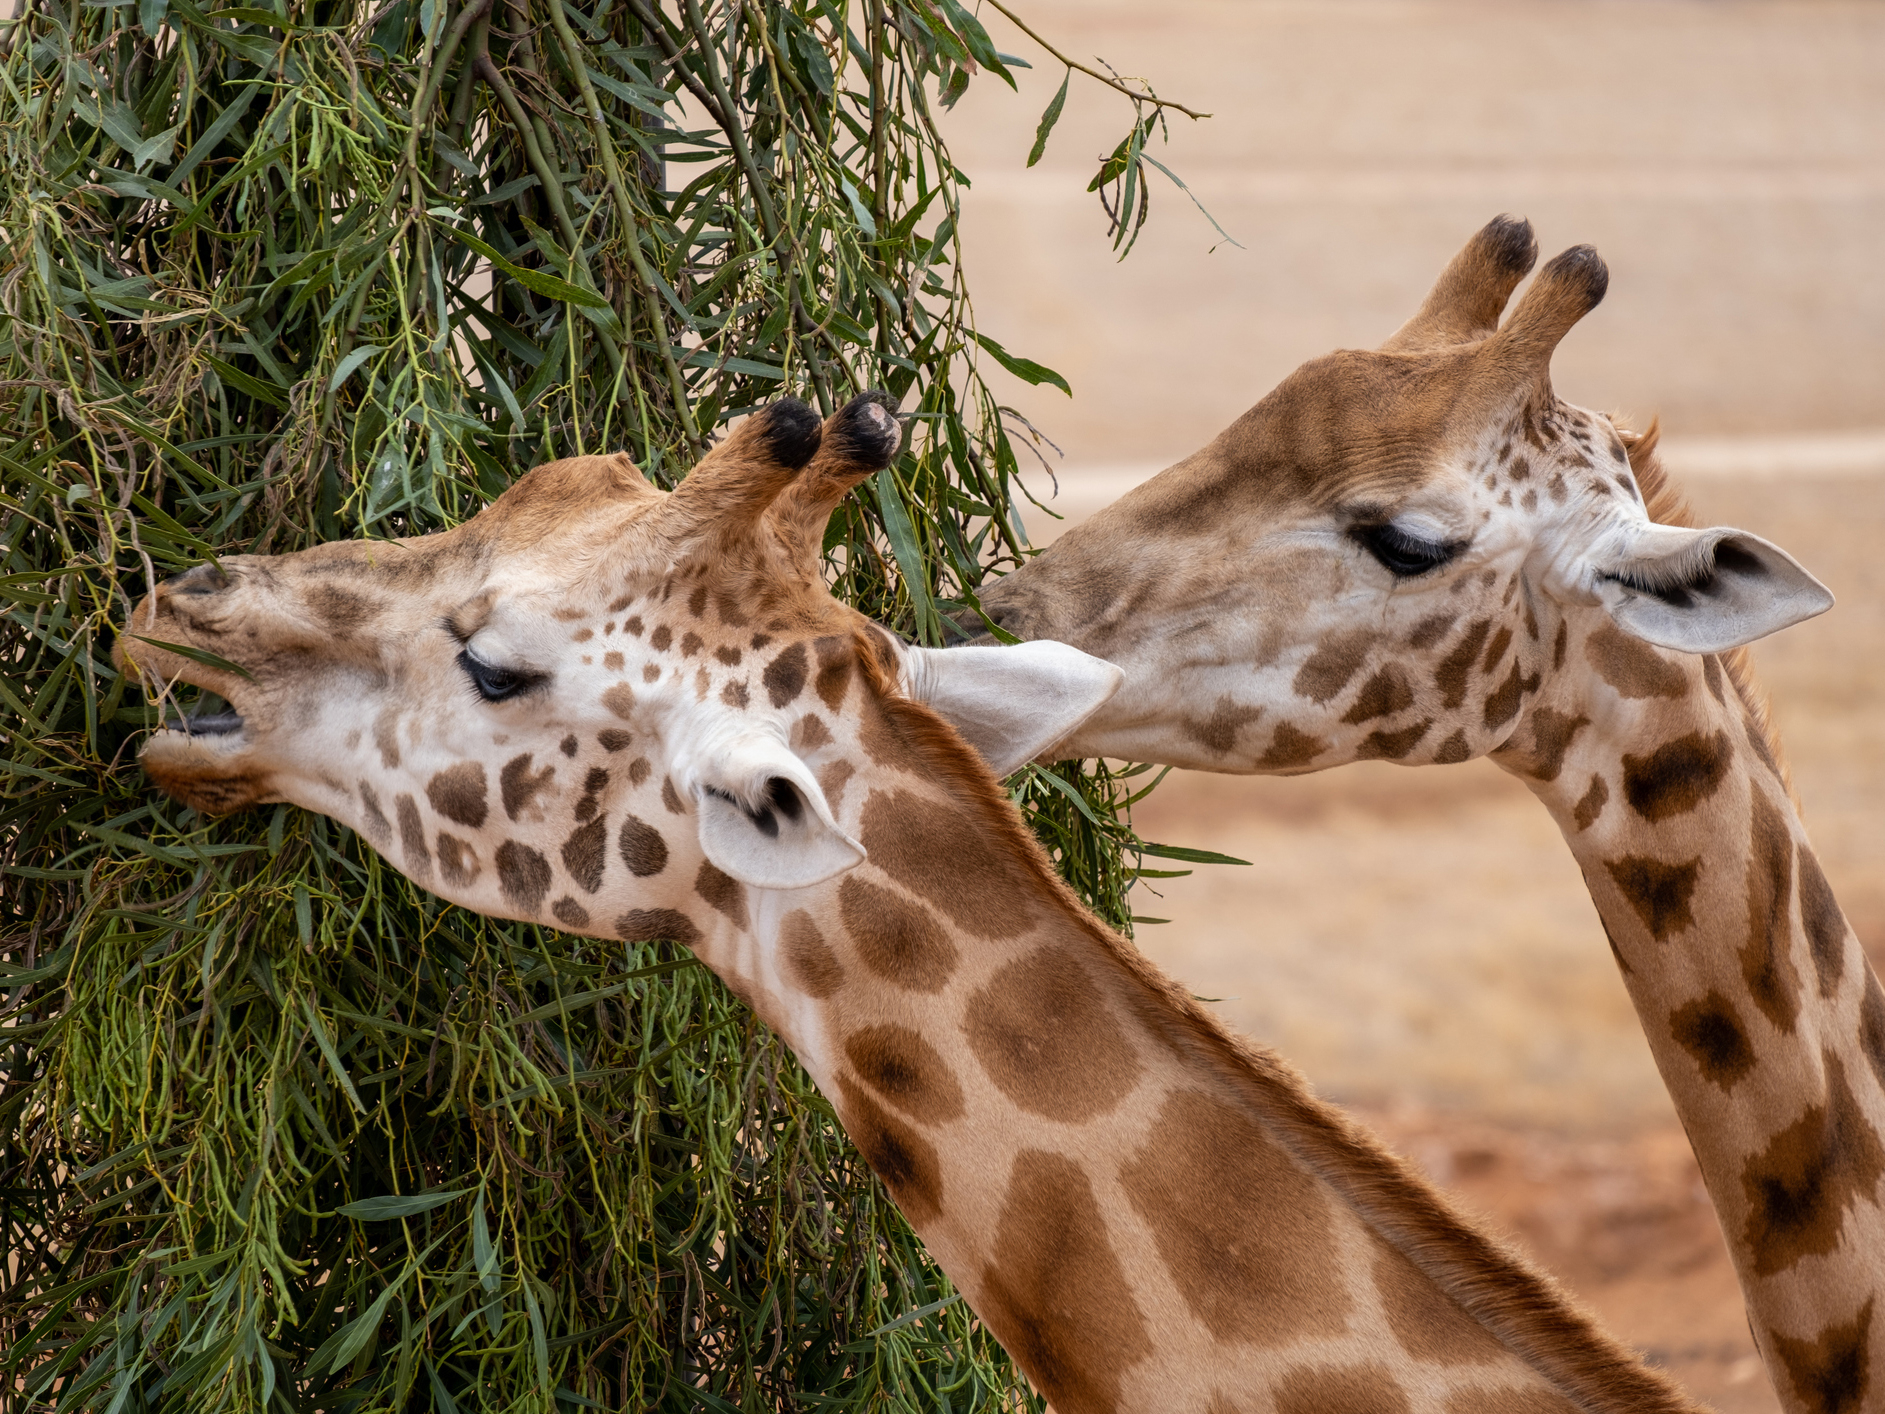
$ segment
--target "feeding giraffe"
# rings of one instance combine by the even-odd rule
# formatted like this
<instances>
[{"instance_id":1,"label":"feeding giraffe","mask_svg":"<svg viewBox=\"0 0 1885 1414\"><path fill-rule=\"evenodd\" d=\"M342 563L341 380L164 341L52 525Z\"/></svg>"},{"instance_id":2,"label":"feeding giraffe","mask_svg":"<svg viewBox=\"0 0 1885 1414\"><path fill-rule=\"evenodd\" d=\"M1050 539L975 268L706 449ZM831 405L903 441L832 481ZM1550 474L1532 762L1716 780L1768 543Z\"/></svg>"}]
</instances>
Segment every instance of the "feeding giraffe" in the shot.
<instances>
[{"instance_id":1,"label":"feeding giraffe","mask_svg":"<svg viewBox=\"0 0 1885 1414\"><path fill-rule=\"evenodd\" d=\"M230 699L232 712L154 735L141 757L155 783L209 811L287 799L357 828L412 879L472 909L615 939L673 938L687 945L788 1042L941 1266L1060 1414L1129 1410L1532 1414L1696 1408L1587 1321L1551 1284L1461 1217L1273 1056L1237 1038L1077 904L976 751L918 695L959 717L998 770L1010 770L1071 730L1117 687L1118 670L1058 644L943 652L906 648L830 597L815 565L823 509L896 452L895 420L867 397L821 426L801 404L780 402L746 420L669 495L650 489L625 458L580 458L537 469L464 527L428 537L224 560L169 580L133 612L133 632L232 660L245 679L127 637L135 672L196 683Z\"/></svg>"},{"instance_id":2,"label":"feeding giraffe","mask_svg":"<svg viewBox=\"0 0 1885 1414\"><path fill-rule=\"evenodd\" d=\"M1501 328L1506 302L1537 257L1530 224L1499 217L1456 256L1414 318L1377 351L1342 351L1304 365L1209 445L1101 512L981 597L987 613L1013 635L1065 641L1123 666L1126 683L1057 753L1118 757L1224 772L1300 774L1366 758L1427 765L1489 755L1546 803L1578 859L1655 1058L1700 1161L1750 1308L1755 1338L1787 1408L1830 1412L1879 1407L1885 1370L1885 1223L1877 1188L1885 1169L1885 998L1809 846L1739 645L1829 608L1832 596L1778 548L1737 529L1695 529L1654 457L1656 434L1634 435L1553 395L1548 364L1559 339L1604 296L1608 274L1594 250L1574 247L1547 264Z\"/></svg>"}]
</instances>

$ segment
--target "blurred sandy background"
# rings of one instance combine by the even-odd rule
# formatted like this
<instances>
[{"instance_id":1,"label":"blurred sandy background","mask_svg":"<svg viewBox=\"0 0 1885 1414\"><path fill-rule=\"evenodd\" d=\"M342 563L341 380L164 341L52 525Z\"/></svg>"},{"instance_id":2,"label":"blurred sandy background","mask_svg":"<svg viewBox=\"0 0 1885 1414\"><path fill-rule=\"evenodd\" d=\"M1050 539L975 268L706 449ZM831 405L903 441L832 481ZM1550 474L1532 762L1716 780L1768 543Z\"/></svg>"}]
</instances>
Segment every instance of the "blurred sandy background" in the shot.
<instances>
[{"instance_id":1,"label":"blurred sandy background","mask_svg":"<svg viewBox=\"0 0 1885 1414\"><path fill-rule=\"evenodd\" d=\"M1310 4L1027 1L1024 17L1072 57L1148 77L1164 95L1213 114L1157 150L1244 248L1225 245L1181 193L1157 178L1153 221L1128 261L1115 262L1086 180L1127 127L1125 102L1077 79L1042 164L1022 164L1061 69L991 10L981 11L1001 49L1035 61L1019 96L983 77L946 122L956 159L974 178L962 228L982 330L1070 378L1074 399L1004 380L1010 400L1062 446L1060 504L1076 519L1203 443L1308 356L1379 342L1411 312L1448 256L1495 212L1529 215L1546 255L1583 240L1597 245L1613 272L1608 299L1560 347L1553 378L1570 401L1664 420L1671 460L1707 520L1744 526L1788 546L1839 594L1837 610L1756 649L1811 828L1839 897L1876 959L1885 953L1885 753L1876 739L1885 674L1885 573L1874 545L1885 520L1885 14L1877 4L1319 0ZM1295 781L1176 775L1138 813L1146 837L1221 850L1255 862L1168 882L1138 910L1173 921L1140 929L1142 945L1242 1028L1272 1044L1560 1274L1623 1335L1725 1411L1774 1409L1706 1199L1569 853L1542 808L1494 767L1355 767Z\"/></svg>"}]
</instances>

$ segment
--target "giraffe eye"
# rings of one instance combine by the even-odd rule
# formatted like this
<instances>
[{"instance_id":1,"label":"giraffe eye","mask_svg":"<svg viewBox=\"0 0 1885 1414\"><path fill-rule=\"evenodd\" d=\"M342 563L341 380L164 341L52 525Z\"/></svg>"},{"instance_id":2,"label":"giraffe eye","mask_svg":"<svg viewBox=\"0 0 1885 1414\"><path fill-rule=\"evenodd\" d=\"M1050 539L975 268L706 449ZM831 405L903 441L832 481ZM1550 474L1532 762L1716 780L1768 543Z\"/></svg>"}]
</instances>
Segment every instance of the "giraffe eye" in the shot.
<instances>
[{"instance_id":1,"label":"giraffe eye","mask_svg":"<svg viewBox=\"0 0 1885 1414\"><path fill-rule=\"evenodd\" d=\"M1447 543L1428 540L1402 530L1391 523L1355 526L1349 534L1384 567L1398 578L1409 578L1424 574L1452 560L1465 548L1463 543Z\"/></svg>"},{"instance_id":2,"label":"giraffe eye","mask_svg":"<svg viewBox=\"0 0 1885 1414\"><path fill-rule=\"evenodd\" d=\"M543 681L543 675L500 667L485 662L472 655L468 648L457 654L457 662L469 678L482 699L488 702L504 701L529 690Z\"/></svg>"}]
</instances>

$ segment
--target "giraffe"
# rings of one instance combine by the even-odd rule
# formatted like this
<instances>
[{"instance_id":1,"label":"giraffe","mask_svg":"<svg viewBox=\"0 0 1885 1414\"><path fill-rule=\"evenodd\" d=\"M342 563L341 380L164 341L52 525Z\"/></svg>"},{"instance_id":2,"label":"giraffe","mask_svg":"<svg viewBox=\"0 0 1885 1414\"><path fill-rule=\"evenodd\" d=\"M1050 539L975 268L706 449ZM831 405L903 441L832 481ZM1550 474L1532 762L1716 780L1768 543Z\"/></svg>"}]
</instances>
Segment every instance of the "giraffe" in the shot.
<instances>
[{"instance_id":1,"label":"giraffe","mask_svg":"<svg viewBox=\"0 0 1885 1414\"><path fill-rule=\"evenodd\" d=\"M1580 865L1658 1066L1692 1142L1745 1292L1756 1342L1788 1409L1851 1411L1885 1404L1885 1221L1877 1186L1885 1170L1885 998L1815 859L1740 645L1831 607L1831 595L1777 546L1734 528L1697 529L1655 456L1656 427L1639 436L1553 395L1548 368L1557 342L1606 293L1607 268L1589 246L1556 256L1500 325L1509 297L1537 259L1530 223L1500 216L1465 245L1412 319L1377 351L1343 351L1306 363L1214 441L1083 524L981 597L987 615L1012 636L1061 640L1122 665L1127 682L1056 754L1154 761L1219 772L1298 774L1371 758L1418 766L1490 755L1550 809Z\"/></svg>"},{"instance_id":2,"label":"giraffe","mask_svg":"<svg viewBox=\"0 0 1885 1414\"><path fill-rule=\"evenodd\" d=\"M814 568L823 508L897 452L895 419L868 395L821 424L802 404L781 400L745 420L669 494L649 488L625 457L577 458L538 468L465 526L432 536L223 560L168 580L135 608L121 665L152 683L179 678L227 697L231 711L155 732L140 759L157 786L203 811L288 800L354 827L414 882L468 908L606 938L683 942L789 1044L942 1268L1059 1414L1136 1410L1300 1414L1693 1410L1698 1406L1597 1329L1550 1281L1467 1221L1275 1056L1244 1041L1079 906L996 780L1072 730L1117 688L1120 671L1058 643L944 651L906 647L833 599ZM242 667L245 677L203 664L201 649ZM145 640L200 650L188 659Z\"/></svg>"}]
</instances>

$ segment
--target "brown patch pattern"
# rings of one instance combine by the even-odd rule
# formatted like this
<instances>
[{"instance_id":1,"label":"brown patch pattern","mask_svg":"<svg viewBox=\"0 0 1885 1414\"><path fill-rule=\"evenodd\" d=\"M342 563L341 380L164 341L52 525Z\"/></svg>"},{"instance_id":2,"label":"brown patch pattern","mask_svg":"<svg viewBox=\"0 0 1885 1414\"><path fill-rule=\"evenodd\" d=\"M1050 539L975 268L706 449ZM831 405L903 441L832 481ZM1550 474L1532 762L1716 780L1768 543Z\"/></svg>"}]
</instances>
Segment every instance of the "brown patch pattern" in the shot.
<instances>
[{"instance_id":1,"label":"brown patch pattern","mask_svg":"<svg viewBox=\"0 0 1885 1414\"><path fill-rule=\"evenodd\" d=\"M796 699L804 688L809 674L809 657L804 643L794 643L783 650L768 663L761 676L761 681L774 708L783 708Z\"/></svg>"},{"instance_id":2,"label":"brown patch pattern","mask_svg":"<svg viewBox=\"0 0 1885 1414\"><path fill-rule=\"evenodd\" d=\"M1755 1066L1756 1059L1743 1022L1732 1002L1718 990L1710 990L1706 995L1675 1010L1670 1017L1671 1034L1696 1062L1704 1077L1725 1091L1729 1090Z\"/></svg>"},{"instance_id":3,"label":"brown patch pattern","mask_svg":"<svg viewBox=\"0 0 1885 1414\"><path fill-rule=\"evenodd\" d=\"M691 948L701 936L695 924L684 914L672 909L633 909L619 917L615 926L616 935L628 943L668 939Z\"/></svg>"},{"instance_id":4,"label":"brown patch pattern","mask_svg":"<svg viewBox=\"0 0 1885 1414\"><path fill-rule=\"evenodd\" d=\"M1378 759L1397 760L1405 758L1428 733L1432 725L1430 718L1393 732L1374 731L1360 743L1356 752L1356 760Z\"/></svg>"},{"instance_id":5,"label":"brown patch pattern","mask_svg":"<svg viewBox=\"0 0 1885 1414\"><path fill-rule=\"evenodd\" d=\"M669 855L668 848L660 832L633 815L624 817L617 839L619 853L633 876L640 878L652 877L665 869Z\"/></svg>"},{"instance_id":6,"label":"brown patch pattern","mask_svg":"<svg viewBox=\"0 0 1885 1414\"><path fill-rule=\"evenodd\" d=\"M828 709L835 713L840 710L849 688L852 666L849 644L842 637L829 636L816 639L814 646L819 665L815 680L815 690Z\"/></svg>"},{"instance_id":7,"label":"brown patch pattern","mask_svg":"<svg viewBox=\"0 0 1885 1414\"><path fill-rule=\"evenodd\" d=\"M1749 1209L1742 1237L1757 1276L1766 1276L1786 1270L1803 1258L1836 1250L1846 1209L1861 1201L1874 1201L1878 1180L1885 1171L1885 1148L1857 1105L1837 1055L1824 1053L1827 1081L1826 1102L1810 1106L1797 1121L1773 1137L1766 1148L1749 1160L1741 1178Z\"/></svg>"},{"instance_id":8,"label":"brown patch pattern","mask_svg":"<svg viewBox=\"0 0 1885 1414\"><path fill-rule=\"evenodd\" d=\"M961 927L983 938L1001 939L1017 937L1034 925L1033 881L1011 857L1008 850L965 811L945 801L919 798L906 792L871 791L863 809L860 836L872 863L913 893L934 905ZM978 881L975 889L962 888L964 877Z\"/></svg>"},{"instance_id":9,"label":"brown patch pattern","mask_svg":"<svg viewBox=\"0 0 1885 1414\"><path fill-rule=\"evenodd\" d=\"M1609 798L1608 786L1600 774L1593 773L1589 788L1573 809L1573 817L1580 831L1588 829L1601 815Z\"/></svg>"},{"instance_id":10,"label":"brown patch pattern","mask_svg":"<svg viewBox=\"0 0 1885 1414\"><path fill-rule=\"evenodd\" d=\"M1061 1414L1091 1414L1118 1409L1123 1376L1136 1363L1154 1353L1143 1316L1132 1297L1087 1176L1069 1160L1057 1154L1025 1149L1015 1159L993 1243L1001 1259L983 1270L979 1312L1038 1389Z\"/></svg>"},{"instance_id":11,"label":"brown patch pattern","mask_svg":"<svg viewBox=\"0 0 1885 1414\"><path fill-rule=\"evenodd\" d=\"M376 847L383 849L391 842L393 828L381 809L377 794L367 781L361 779L358 783L358 792L362 807L365 832Z\"/></svg>"},{"instance_id":12,"label":"brown patch pattern","mask_svg":"<svg viewBox=\"0 0 1885 1414\"><path fill-rule=\"evenodd\" d=\"M402 793L395 798L396 815L406 867L405 871L415 882L424 883L429 879L431 862L424 826L413 795Z\"/></svg>"},{"instance_id":13,"label":"brown patch pattern","mask_svg":"<svg viewBox=\"0 0 1885 1414\"><path fill-rule=\"evenodd\" d=\"M1409 1414L1410 1406L1406 1395L1386 1365L1371 1363L1352 1366L1306 1366L1293 1369L1279 1381L1275 1395L1276 1414Z\"/></svg>"},{"instance_id":14,"label":"brown patch pattern","mask_svg":"<svg viewBox=\"0 0 1885 1414\"><path fill-rule=\"evenodd\" d=\"M1773 1024L1784 1033L1792 1033L1799 1010L1799 976L1791 955L1791 911L1793 843L1785 815L1757 789L1752 795L1753 806L1747 871L1748 893L1748 932L1739 953L1743 976L1753 1001Z\"/></svg>"},{"instance_id":15,"label":"brown patch pattern","mask_svg":"<svg viewBox=\"0 0 1885 1414\"><path fill-rule=\"evenodd\" d=\"M1343 1334L1351 1304L1343 1283L1328 1279L1340 1266L1333 1206L1315 1178L1296 1162L1243 1110L1205 1093L1186 1090L1167 1096L1143 1146L1120 1168L1120 1183L1134 1210L1152 1232L1159 1256L1193 1315L1220 1341L1268 1347Z\"/></svg>"},{"instance_id":16,"label":"brown patch pattern","mask_svg":"<svg viewBox=\"0 0 1885 1414\"><path fill-rule=\"evenodd\" d=\"M808 912L800 908L787 915L781 924L780 945L783 970L788 980L806 995L821 999L834 995L844 983L844 973L842 965Z\"/></svg>"},{"instance_id":17,"label":"brown patch pattern","mask_svg":"<svg viewBox=\"0 0 1885 1414\"><path fill-rule=\"evenodd\" d=\"M466 887L473 883L481 872L481 866L475 852L470 844L442 830L436 837L436 851L441 878L447 886Z\"/></svg>"},{"instance_id":18,"label":"brown patch pattern","mask_svg":"<svg viewBox=\"0 0 1885 1414\"><path fill-rule=\"evenodd\" d=\"M1143 1068L1114 1010L1087 971L1079 950L1051 944L1003 966L970 998L962 1026L972 1051L993 1082L1020 1108L1053 1120L1081 1122L1112 1110L1137 1087Z\"/></svg>"},{"instance_id":19,"label":"brown patch pattern","mask_svg":"<svg viewBox=\"0 0 1885 1414\"><path fill-rule=\"evenodd\" d=\"M1813 851L1803 843L1798 849L1800 912L1810 953L1814 962L1820 996L1831 997L1843 976L1846 954L1847 922Z\"/></svg>"},{"instance_id":20,"label":"brown patch pattern","mask_svg":"<svg viewBox=\"0 0 1885 1414\"><path fill-rule=\"evenodd\" d=\"M838 1076L839 1110L846 1131L877 1176L882 1180L906 1217L917 1226L934 1220L941 1213L942 1189L941 1166L935 1147L907 1123L887 1111L866 1090L844 1075Z\"/></svg>"},{"instance_id":21,"label":"brown patch pattern","mask_svg":"<svg viewBox=\"0 0 1885 1414\"><path fill-rule=\"evenodd\" d=\"M709 861L703 860L695 880L695 892L714 909L728 918L739 928L746 929L749 925L745 888L738 881L721 871Z\"/></svg>"},{"instance_id":22,"label":"brown patch pattern","mask_svg":"<svg viewBox=\"0 0 1885 1414\"><path fill-rule=\"evenodd\" d=\"M1443 706L1456 709L1463 703L1472 668L1490 632L1491 620L1478 620L1473 623L1435 670L1434 682L1441 689Z\"/></svg>"},{"instance_id":23,"label":"brown patch pattern","mask_svg":"<svg viewBox=\"0 0 1885 1414\"><path fill-rule=\"evenodd\" d=\"M1437 764L1456 764L1471 759L1472 751L1464 729L1458 729L1445 739L1435 751L1433 761Z\"/></svg>"},{"instance_id":24,"label":"brown patch pattern","mask_svg":"<svg viewBox=\"0 0 1885 1414\"><path fill-rule=\"evenodd\" d=\"M571 897L565 896L555 901L551 907L552 916L565 927L574 930L587 928L590 923L590 915L584 907Z\"/></svg>"},{"instance_id":25,"label":"brown patch pattern","mask_svg":"<svg viewBox=\"0 0 1885 1414\"><path fill-rule=\"evenodd\" d=\"M1506 1353L1505 1347L1443 1290L1439 1289L1409 1258L1377 1237L1373 1274L1375 1287L1391 1330L1402 1348L1415 1359L1446 1365L1492 1363Z\"/></svg>"},{"instance_id":26,"label":"brown patch pattern","mask_svg":"<svg viewBox=\"0 0 1885 1414\"><path fill-rule=\"evenodd\" d=\"M1690 904L1701 868L1700 857L1675 865L1643 856L1631 855L1605 862L1605 869L1656 941L1694 924Z\"/></svg>"},{"instance_id":27,"label":"brown patch pattern","mask_svg":"<svg viewBox=\"0 0 1885 1414\"><path fill-rule=\"evenodd\" d=\"M484 766L475 760L458 763L433 775L426 788L427 797L434 810L451 821L475 829L482 827L488 812L488 783Z\"/></svg>"},{"instance_id":28,"label":"brown patch pattern","mask_svg":"<svg viewBox=\"0 0 1885 1414\"><path fill-rule=\"evenodd\" d=\"M1362 686L1353 705L1341 720L1347 724L1359 724L1403 710L1414 703L1414 695L1400 666L1388 663L1376 671Z\"/></svg>"},{"instance_id":29,"label":"brown patch pattern","mask_svg":"<svg viewBox=\"0 0 1885 1414\"><path fill-rule=\"evenodd\" d=\"M1857 1414L1868 1407L1871 1336L1876 1297L1869 1295L1851 1321L1830 1323L1815 1339L1795 1339L1770 1331L1770 1339L1803 1408L1815 1414Z\"/></svg>"},{"instance_id":30,"label":"brown patch pattern","mask_svg":"<svg viewBox=\"0 0 1885 1414\"><path fill-rule=\"evenodd\" d=\"M546 764L539 772L532 772L533 757L531 753L524 753L507 761L500 771L500 794L507 816L513 821L518 820L520 812L528 806L535 795L550 785L555 773L555 766Z\"/></svg>"},{"instance_id":31,"label":"brown patch pattern","mask_svg":"<svg viewBox=\"0 0 1885 1414\"><path fill-rule=\"evenodd\" d=\"M1509 676L1486 700L1483 711L1484 726L1490 730L1498 728L1517 715L1524 695L1537 689L1541 680L1540 675L1523 676L1521 663L1515 658Z\"/></svg>"},{"instance_id":32,"label":"brown patch pattern","mask_svg":"<svg viewBox=\"0 0 1885 1414\"><path fill-rule=\"evenodd\" d=\"M1679 698L1688 693L1689 681L1681 667L1665 658L1658 650L1607 622L1600 625L1586 640L1584 651L1589 662L1620 695L1628 699Z\"/></svg>"},{"instance_id":33,"label":"brown patch pattern","mask_svg":"<svg viewBox=\"0 0 1885 1414\"><path fill-rule=\"evenodd\" d=\"M535 914L552 881L552 869L546 857L534 848L514 840L506 840L496 849L495 862L501 892L521 912Z\"/></svg>"},{"instance_id":34,"label":"brown patch pattern","mask_svg":"<svg viewBox=\"0 0 1885 1414\"><path fill-rule=\"evenodd\" d=\"M1181 729L1186 736L1220 755L1227 754L1234 748L1240 729L1262 717L1264 709L1260 706L1250 707L1238 705L1227 693L1221 696L1209 716L1201 719L1187 718L1181 722Z\"/></svg>"},{"instance_id":35,"label":"brown patch pattern","mask_svg":"<svg viewBox=\"0 0 1885 1414\"><path fill-rule=\"evenodd\" d=\"M1261 768L1286 769L1306 765L1327 749L1327 743L1319 738L1301 731L1287 722L1281 722L1274 730L1270 745L1257 763Z\"/></svg>"},{"instance_id":36,"label":"brown patch pattern","mask_svg":"<svg viewBox=\"0 0 1885 1414\"><path fill-rule=\"evenodd\" d=\"M574 829L561 848L561 857L566 870L579 886L592 895L601 888L606 860L606 818L599 816Z\"/></svg>"},{"instance_id":37,"label":"brown patch pattern","mask_svg":"<svg viewBox=\"0 0 1885 1414\"><path fill-rule=\"evenodd\" d=\"M851 874L844 876L839 889L839 915L867 967L878 975L908 990L929 994L940 991L956 968L959 950L927 912L895 893Z\"/></svg>"},{"instance_id":38,"label":"brown patch pattern","mask_svg":"<svg viewBox=\"0 0 1885 1414\"><path fill-rule=\"evenodd\" d=\"M1693 732L1664 744L1646 756L1624 755L1622 759L1623 795L1637 814L1653 823L1693 810L1717 791L1734 756L1728 732L1719 730L1711 736Z\"/></svg>"},{"instance_id":39,"label":"brown patch pattern","mask_svg":"<svg viewBox=\"0 0 1885 1414\"><path fill-rule=\"evenodd\" d=\"M1555 781L1561 773L1565 756L1579 731L1590 722L1584 715L1573 716L1542 705L1533 711L1530 718L1533 734L1533 742L1529 773L1540 781Z\"/></svg>"},{"instance_id":40,"label":"brown patch pattern","mask_svg":"<svg viewBox=\"0 0 1885 1414\"><path fill-rule=\"evenodd\" d=\"M1305 661L1292 682L1293 693L1325 705L1338 695L1361 669L1376 635L1372 630L1363 629L1337 635L1317 647Z\"/></svg>"},{"instance_id":41,"label":"brown patch pattern","mask_svg":"<svg viewBox=\"0 0 1885 1414\"><path fill-rule=\"evenodd\" d=\"M903 1114L925 1126L944 1123L962 1116L964 1109L962 1090L946 1061L924 1037L909 1028L890 1023L861 1027L844 1038L845 1055L864 1082Z\"/></svg>"}]
</instances>

